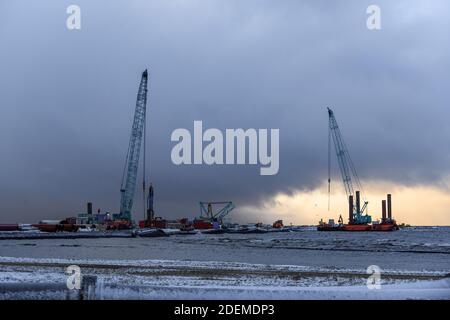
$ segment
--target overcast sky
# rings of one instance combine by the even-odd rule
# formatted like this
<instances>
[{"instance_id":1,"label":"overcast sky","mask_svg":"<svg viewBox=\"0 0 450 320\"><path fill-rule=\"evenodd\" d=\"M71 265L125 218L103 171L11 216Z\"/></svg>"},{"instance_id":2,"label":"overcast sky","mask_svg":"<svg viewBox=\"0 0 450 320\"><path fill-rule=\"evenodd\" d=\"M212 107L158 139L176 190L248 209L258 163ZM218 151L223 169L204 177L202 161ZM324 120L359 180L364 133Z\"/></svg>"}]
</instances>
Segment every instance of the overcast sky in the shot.
<instances>
[{"instance_id":1,"label":"overcast sky","mask_svg":"<svg viewBox=\"0 0 450 320\"><path fill-rule=\"evenodd\" d=\"M449 2L444 0L416 1L293 1L230 0L192 1L34 1L0 0L0 212L2 221L34 222L40 219L72 216L85 210L85 202L92 201L95 207L115 213L119 210L121 178L141 72L149 68L147 164L148 178L155 186L156 214L171 218L198 215L198 201L233 200L242 219L242 208L258 208L262 201L269 201L277 194L293 194L322 188L327 178L328 106L333 108L363 184L386 183L408 187L431 186L448 193L450 153L449 96L450 81ZM175 166L170 159L172 130L179 128L193 129L193 120L202 120L204 128L280 128L280 170L276 176L259 176L259 166ZM371 31L366 28L366 7L375 3L381 7L381 30ZM66 9L72 3L81 7L81 30L68 30ZM142 195L138 183L134 218L142 218ZM339 171L334 163L333 173L338 188Z\"/></svg>"}]
</instances>

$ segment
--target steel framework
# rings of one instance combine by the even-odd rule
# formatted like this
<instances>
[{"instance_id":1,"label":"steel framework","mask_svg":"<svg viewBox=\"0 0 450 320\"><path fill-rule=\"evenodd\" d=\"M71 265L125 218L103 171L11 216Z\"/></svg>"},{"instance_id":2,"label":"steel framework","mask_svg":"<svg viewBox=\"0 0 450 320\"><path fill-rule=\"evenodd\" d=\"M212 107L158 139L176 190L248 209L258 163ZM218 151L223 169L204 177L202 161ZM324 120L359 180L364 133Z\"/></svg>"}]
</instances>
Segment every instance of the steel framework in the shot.
<instances>
[{"instance_id":1,"label":"steel framework","mask_svg":"<svg viewBox=\"0 0 450 320\"><path fill-rule=\"evenodd\" d=\"M139 159L142 142L145 130L146 112L148 74L146 69L142 74L138 92L133 123L129 143L124 169L122 179L121 187L120 218L126 220L131 220L131 212L133 205L133 201L137 178Z\"/></svg>"}]
</instances>

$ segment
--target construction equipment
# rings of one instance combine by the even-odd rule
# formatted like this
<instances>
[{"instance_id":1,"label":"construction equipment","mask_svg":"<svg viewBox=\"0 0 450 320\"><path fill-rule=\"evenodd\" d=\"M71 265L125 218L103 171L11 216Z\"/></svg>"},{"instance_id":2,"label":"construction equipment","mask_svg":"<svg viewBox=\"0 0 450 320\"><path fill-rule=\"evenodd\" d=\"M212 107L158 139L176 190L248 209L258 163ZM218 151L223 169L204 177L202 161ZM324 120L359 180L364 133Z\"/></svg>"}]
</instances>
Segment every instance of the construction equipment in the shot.
<instances>
[{"instance_id":1,"label":"construction equipment","mask_svg":"<svg viewBox=\"0 0 450 320\"><path fill-rule=\"evenodd\" d=\"M20 228L19 224L0 224L0 231L19 231L20 229Z\"/></svg>"},{"instance_id":2,"label":"construction equipment","mask_svg":"<svg viewBox=\"0 0 450 320\"><path fill-rule=\"evenodd\" d=\"M230 201L226 201L228 202L199 202L200 207L201 215L202 216L209 218L212 220L222 221L222 219L230 213L235 207L235 205ZM224 207L220 209L215 213L213 211L212 206L215 205L225 205ZM205 206L205 205L207 205L207 210Z\"/></svg>"},{"instance_id":3,"label":"construction equipment","mask_svg":"<svg viewBox=\"0 0 450 320\"><path fill-rule=\"evenodd\" d=\"M212 202L203 202L199 202L200 210L200 216L194 220L194 229L210 229L215 228L215 224L219 226L223 223L223 218L229 214L236 206L230 201ZM220 205L223 207L214 213L213 209L213 205Z\"/></svg>"},{"instance_id":4,"label":"construction equipment","mask_svg":"<svg viewBox=\"0 0 450 320\"><path fill-rule=\"evenodd\" d=\"M133 123L128 148L125 164L122 177L121 190L120 212L115 220L120 220L130 222L131 220L131 213L137 178L139 159L142 142L144 139L144 158L145 156L145 138L146 116L147 91L148 73L146 69L142 74L138 92ZM145 192L145 178L144 178L143 184L144 194ZM144 169L145 167L145 159L144 161ZM144 177L145 177L145 168L144 170Z\"/></svg>"},{"instance_id":5,"label":"construction equipment","mask_svg":"<svg viewBox=\"0 0 450 320\"><path fill-rule=\"evenodd\" d=\"M386 200L382 200L382 216L381 223L374 224L373 227L375 230L382 231L388 231L399 230L399 228L397 224L395 219L393 219L392 214L392 198L391 194L387 194L387 202ZM387 212L387 217L386 214L386 210Z\"/></svg>"},{"instance_id":6,"label":"construction equipment","mask_svg":"<svg viewBox=\"0 0 450 320\"><path fill-rule=\"evenodd\" d=\"M399 227L396 222L392 217L392 212L391 201L392 197L389 193L387 196L388 217L386 217L386 200L382 200L382 217L381 224L379 221L375 221L371 224L357 224L353 223L345 224L343 222L342 216L339 217L338 225L335 224L333 219L330 219L328 223L325 223L322 218L317 228L318 231L392 231L399 230ZM349 209L354 207L351 206L352 198L349 202Z\"/></svg>"},{"instance_id":7,"label":"construction equipment","mask_svg":"<svg viewBox=\"0 0 450 320\"><path fill-rule=\"evenodd\" d=\"M147 220L149 221L153 220L154 216L153 201L154 203L154 190L152 184L150 184L147 200Z\"/></svg>"},{"instance_id":8,"label":"construction equipment","mask_svg":"<svg viewBox=\"0 0 450 320\"><path fill-rule=\"evenodd\" d=\"M161 217L155 217L154 206L153 208L154 198L154 189L152 184L150 184L146 200L146 219L144 220L140 220L139 223L139 228L158 228L163 229L168 228L168 221L164 219Z\"/></svg>"},{"instance_id":9,"label":"construction equipment","mask_svg":"<svg viewBox=\"0 0 450 320\"><path fill-rule=\"evenodd\" d=\"M277 220L273 223L272 227L275 228L279 229L284 227L283 222L283 220Z\"/></svg>"},{"instance_id":10,"label":"construction equipment","mask_svg":"<svg viewBox=\"0 0 450 320\"><path fill-rule=\"evenodd\" d=\"M340 170L344 186L349 202L349 224L356 225L362 225L371 223L371 216L367 214L362 214L367 210L368 202L364 200L364 204L362 208L360 203L362 187L357 173L341 133L333 112L330 108L327 108L329 117L329 127L328 150L328 189L329 197L330 199L331 185L331 136L334 143L335 149ZM353 205L353 199L356 195L356 206ZM353 183L355 183L358 190L356 192Z\"/></svg>"},{"instance_id":11,"label":"construction equipment","mask_svg":"<svg viewBox=\"0 0 450 320\"><path fill-rule=\"evenodd\" d=\"M352 161L348 150L343 139L333 112L330 108L328 108L329 122L328 153L328 191L329 199L328 204L330 204L331 184L331 139L333 140L342 178L348 199L349 209L349 223L345 225L341 214L337 225L332 218L326 224L322 218L317 229L319 231L391 231L398 230L398 226L392 217L391 200L391 194L387 195L388 217L386 217L386 201L382 200L382 207L383 217L381 223L372 223L372 218L367 213L368 202L364 200L364 204L361 209L361 193L362 187L354 165ZM358 190L355 190L353 183L355 183ZM356 204L352 203L356 197Z\"/></svg>"}]
</instances>

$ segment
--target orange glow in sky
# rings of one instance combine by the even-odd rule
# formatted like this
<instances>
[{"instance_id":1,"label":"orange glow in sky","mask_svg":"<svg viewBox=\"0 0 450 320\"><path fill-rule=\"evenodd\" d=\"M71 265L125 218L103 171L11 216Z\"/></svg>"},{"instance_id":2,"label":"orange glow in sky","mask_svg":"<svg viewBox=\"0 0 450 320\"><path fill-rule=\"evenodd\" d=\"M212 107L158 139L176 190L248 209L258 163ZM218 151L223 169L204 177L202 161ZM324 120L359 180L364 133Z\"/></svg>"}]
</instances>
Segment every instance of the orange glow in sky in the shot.
<instances>
[{"instance_id":1,"label":"orange glow in sky","mask_svg":"<svg viewBox=\"0 0 450 320\"><path fill-rule=\"evenodd\" d=\"M343 187L335 185L331 195L330 210L328 212L328 195L326 186L310 191L298 192L292 195L279 194L259 207L241 207L235 215L235 219L242 222L258 222L271 223L277 219L282 219L286 225L292 224L299 225L305 224L314 225L322 218L326 221L331 218L337 221L341 213L345 223L348 223L348 206ZM372 216L372 220L381 219L381 201L386 198L387 193L392 193L392 205L393 217L399 223L414 225L450 225L450 191L446 187L441 188L423 185L410 187L381 183L372 183L365 188L364 195L369 202L368 213Z\"/></svg>"}]
</instances>

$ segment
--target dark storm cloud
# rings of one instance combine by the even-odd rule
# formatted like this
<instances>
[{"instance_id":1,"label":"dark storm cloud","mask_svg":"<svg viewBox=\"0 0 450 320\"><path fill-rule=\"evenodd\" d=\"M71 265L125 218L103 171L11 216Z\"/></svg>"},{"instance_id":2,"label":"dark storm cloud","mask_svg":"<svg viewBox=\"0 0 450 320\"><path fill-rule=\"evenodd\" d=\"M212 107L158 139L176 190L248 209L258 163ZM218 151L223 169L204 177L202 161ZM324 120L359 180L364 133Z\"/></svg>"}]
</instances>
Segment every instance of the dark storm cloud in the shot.
<instances>
[{"instance_id":1,"label":"dark storm cloud","mask_svg":"<svg viewBox=\"0 0 450 320\"><path fill-rule=\"evenodd\" d=\"M41 218L67 216L84 210L84 202L90 200L98 207L111 211L118 210L120 182L140 74L147 66L150 72L148 150L149 179L156 185L156 208L159 214L171 217L196 215L198 200L232 200L239 205L255 205L278 192L313 189L325 181L327 173L327 105L333 108L360 174L364 180L386 180L401 184L438 183L449 173L448 89L449 85L448 4L443 1L376 1L382 11L382 31L369 31L366 27L366 8L373 2L361 1L231 1L38 1L4 1L0 6L0 147L0 198L2 220L34 221ZM174 166L170 159L170 133L177 128L192 128L194 120L203 120L204 128L280 128L280 170L277 176L260 176L258 166ZM75 2L82 8L82 27L81 31L70 31L65 28L66 7ZM135 207L141 212L141 197L138 193Z\"/></svg>"}]
</instances>

